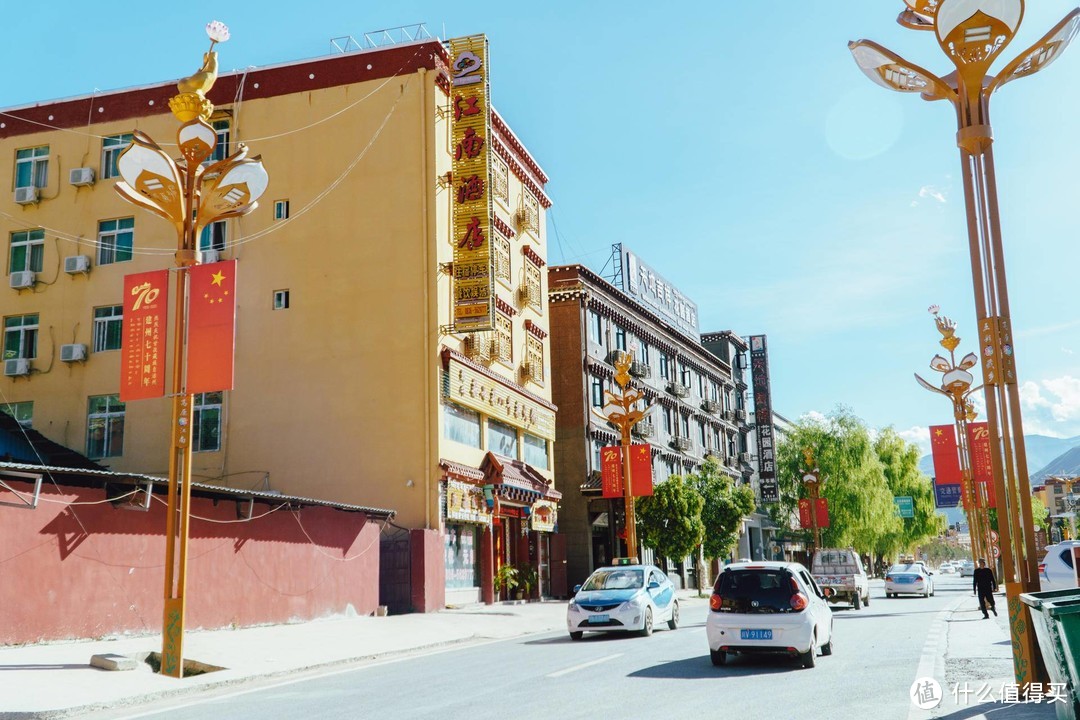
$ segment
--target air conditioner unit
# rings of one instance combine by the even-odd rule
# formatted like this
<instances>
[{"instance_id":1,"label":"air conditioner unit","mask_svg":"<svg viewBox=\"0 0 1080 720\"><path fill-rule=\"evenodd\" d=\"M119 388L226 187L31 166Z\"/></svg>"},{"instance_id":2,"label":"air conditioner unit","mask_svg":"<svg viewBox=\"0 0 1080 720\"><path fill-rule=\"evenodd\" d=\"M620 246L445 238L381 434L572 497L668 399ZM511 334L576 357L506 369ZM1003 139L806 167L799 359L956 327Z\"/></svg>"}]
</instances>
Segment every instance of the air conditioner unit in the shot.
<instances>
[{"instance_id":1,"label":"air conditioner unit","mask_svg":"<svg viewBox=\"0 0 1080 720\"><path fill-rule=\"evenodd\" d=\"M21 358L9 359L4 361L4 374L7 376L15 376L28 375L30 371L30 363L29 359Z\"/></svg>"},{"instance_id":2,"label":"air conditioner unit","mask_svg":"<svg viewBox=\"0 0 1080 720\"><path fill-rule=\"evenodd\" d=\"M10 273L10 287L16 289L29 288L34 286L36 279L36 273L33 271L18 271Z\"/></svg>"},{"instance_id":3,"label":"air conditioner unit","mask_svg":"<svg viewBox=\"0 0 1080 720\"><path fill-rule=\"evenodd\" d=\"M537 215L535 211L527 207L522 207L517 210L515 219L519 229L529 229L537 231L538 227Z\"/></svg>"},{"instance_id":4,"label":"air conditioner unit","mask_svg":"<svg viewBox=\"0 0 1080 720\"><path fill-rule=\"evenodd\" d=\"M63 344L61 348L60 358L62 362L71 362L82 361L86 359L87 346L84 344Z\"/></svg>"},{"instance_id":5,"label":"air conditioner unit","mask_svg":"<svg viewBox=\"0 0 1080 720\"><path fill-rule=\"evenodd\" d=\"M492 357L493 343L489 333L485 332L475 332L467 335L464 339L464 354L471 359L483 362L490 361Z\"/></svg>"},{"instance_id":6,"label":"air conditioner unit","mask_svg":"<svg viewBox=\"0 0 1080 720\"><path fill-rule=\"evenodd\" d=\"M83 255L67 256L64 261L64 271L69 274L88 273L90 266L90 260L89 256Z\"/></svg>"},{"instance_id":7,"label":"air conditioner unit","mask_svg":"<svg viewBox=\"0 0 1080 720\"><path fill-rule=\"evenodd\" d=\"M29 187L24 187L16 188L14 198L15 202L19 204L30 204L37 203L39 198L39 191L37 187L31 186Z\"/></svg>"},{"instance_id":8,"label":"air conditioner unit","mask_svg":"<svg viewBox=\"0 0 1080 720\"><path fill-rule=\"evenodd\" d=\"M69 181L72 186L85 186L92 185L95 180L95 174L93 169L88 167L80 167L70 169L69 174Z\"/></svg>"},{"instance_id":9,"label":"air conditioner unit","mask_svg":"<svg viewBox=\"0 0 1080 720\"><path fill-rule=\"evenodd\" d=\"M215 249L201 250L201 264L215 263L220 261L220 251Z\"/></svg>"},{"instance_id":10,"label":"air conditioner unit","mask_svg":"<svg viewBox=\"0 0 1080 720\"><path fill-rule=\"evenodd\" d=\"M521 366L521 374L523 379L535 382L539 382L542 372L542 368L538 363L532 362L524 362Z\"/></svg>"},{"instance_id":11,"label":"air conditioner unit","mask_svg":"<svg viewBox=\"0 0 1080 720\"><path fill-rule=\"evenodd\" d=\"M524 284L518 287L518 294L519 302L526 304L531 304L537 301L537 299L533 290L533 286L528 284Z\"/></svg>"},{"instance_id":12,"label":"air conditioner unit","mask_svg":"<svg viewBox=\"0 0 1080 720\"><path fill-rule=\"evenodd\" d=\"M738 456L741 463L749 464L751 460L749 452L740 452Z\"/></svg>"}]
</instances>

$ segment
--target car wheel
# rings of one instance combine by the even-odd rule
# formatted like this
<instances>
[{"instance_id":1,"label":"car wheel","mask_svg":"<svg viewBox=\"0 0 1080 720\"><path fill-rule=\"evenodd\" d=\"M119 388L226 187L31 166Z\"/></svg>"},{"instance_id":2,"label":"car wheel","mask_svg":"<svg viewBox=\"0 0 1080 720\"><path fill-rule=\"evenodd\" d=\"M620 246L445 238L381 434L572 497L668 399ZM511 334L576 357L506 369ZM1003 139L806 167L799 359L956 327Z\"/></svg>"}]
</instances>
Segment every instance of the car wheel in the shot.
<instances>
[{"instance_id":1,"label":"car wheel","mask_svg":"<svg viewBox=\"0 0 1080 720\"><path fill-rule=\"evenodd\" d=\"M929 587L927 587L924 591L923 595L924 597L925 598L929 598L931 594Z\"/></svg>"},{"instance_id":2,"label":"car wheel","mask_svg":"<svg viewBox=\"0 0 1080 720\"><path fill-rule=\"evenodd\" d=\"M857 610L861 609L862 605L862 600L860 595L856 592L853 598L852 605L853 609Z\"/></svg>"},{"instance_id":3,"label":"car wheel","mask_svg":"<svg viewBox=\"0 0 1080 720\"><path fill-rule=\"evenodd\" d=\"M930 596L935 596L936 592L936 587L935 589L934 585L931 585L930 592Z\"/></svg>"},{"instance_id":4,"label":"car wheel","mask_svg":"<svg viewBox=\"0 0 1080 720\"><path fill-rule=\"evenodd\" d=\"M808 651L800 655L801 664L803 668L814 668L816 664L816 648L813 640Z\"/></svg>"},{"instance_id":5,"label":"car wheel","mask_svg":"<svg viewBox=\"0 0 1080 720\"><path fill-rule=\"evenodd\" d=\"M679 620L679 605L677 601L673 601L671 616L668 622L668 628L672 630L677 629Z\"/></svg>"},{"instance_id":6,"label":"car wheel","mask_svg":"<svg viewBox=\"0 0 1080 720\"><path fill-rule=\"evenodd\" d=\"M867 607L870 605L870 598L869 591L868 591L866 596L863 600L863 605Z\"/></svg>"},{"instance_id":7,"label":"car wheel","mask_svg":"<svg viewBox=\"0 0 1080 720\"><path fill-rule=\"evenodd\" d=\"M710 658L713 666L725 666L727 659L727 653L720 650L710 650Z\"/></svg>"},{"instance_id":8,"label":"car wheel","mask_svg":"<svg viewBox=\"0 0 1080 720\"><path fill-rule=\"evenodd\" d=\"M833 649L833 637L830 632L830 638L828 642L821 646L821 652L822 656L831 656Z\"/></svg>"},{"instance_id":9,"label":"car wheel","mask_svg":"<svg viewBox=\"0 0 1080 720\"><path fill-rule=\"evenodd\" d=\"M651 607L645 608L644 623L640 633L641 635L646 637L651 636L653 629L653 615Z\"/></svg>"},{"instance_id":10,"label":"car wheel","mask_svg":"<svg viewBox=\"0 0 1080 720\"><path fill-rule=\"evenodd\" d=\"M577 641L582 639L583 635L583 631L570 631L569 635L572 641Z\"/></svg>"}]
</instances>

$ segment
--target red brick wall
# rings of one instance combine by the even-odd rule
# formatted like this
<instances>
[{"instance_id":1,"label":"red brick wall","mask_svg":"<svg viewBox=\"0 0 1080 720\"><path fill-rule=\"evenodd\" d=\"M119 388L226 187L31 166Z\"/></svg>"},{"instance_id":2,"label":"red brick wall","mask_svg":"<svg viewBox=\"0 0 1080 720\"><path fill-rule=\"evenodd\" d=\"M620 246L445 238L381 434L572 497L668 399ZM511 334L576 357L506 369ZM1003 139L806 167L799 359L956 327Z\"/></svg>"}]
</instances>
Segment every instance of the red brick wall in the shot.
<instances>
[{"instance_id":1,"label":"red brick wall","mask_svg":"<svg viewBox=\"0 0 1080 720\"><path fill-rule=\"evenodd\" d=\"M411 570L412 604L414 612L431 612L443 609L446 605L445 588L444 536L439 530L413 529L411 533Z\"/></svg>"},{"instance_id":2,"label":"red brick wall","mask_svg":"<svg viewBox=\"0 0 1080 720\"><path fill-rule=\"evenodd\" d=\"M73 505L105 500L104 490L45 484L37 509L0 506L0 645L77 638L93 638L124 633L158 633L162 623L166 508L156 497L147 513L116 509L109 504ZM237 520L236 502L193 498L188 555L186 629L215 628L304 620L341 613L350 605L360 614L372 614L378 603L379 527L363 514L309 507L295 514L285 508L259 518L272 507L256 503L252 522L208 522ZM12 483L20 493L31 490L28 484ZM0 491L0 501L13 501L11 493Z\"/></svg>"}]
</instances>

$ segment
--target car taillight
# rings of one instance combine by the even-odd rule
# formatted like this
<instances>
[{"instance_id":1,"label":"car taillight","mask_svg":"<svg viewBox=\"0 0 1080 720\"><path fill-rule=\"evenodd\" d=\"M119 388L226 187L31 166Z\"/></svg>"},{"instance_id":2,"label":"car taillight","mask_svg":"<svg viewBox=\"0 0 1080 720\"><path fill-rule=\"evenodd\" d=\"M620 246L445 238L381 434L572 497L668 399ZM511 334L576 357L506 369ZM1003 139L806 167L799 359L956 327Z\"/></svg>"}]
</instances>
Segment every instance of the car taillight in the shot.
<instances>
[{"instance_id":1,"label":"car taillight","mask_svg":"<svg viewBox=\"0 0 1080 720\"><path fill-rule=\"evenodd\" d=\"M1041 575L1045 573L1046 565L1045 563L1040 563L1038 567L1038 571Z\"/></svg>"},{"instance_id":2,"label":"car taillight","mask_svg":"<svg viewBox=\"0 0 1080 720\"><path fill-rule=\"evenodd\" d=\"M719 611L722 605L722 599L720 595L716 593L713 593L710 598L710 609L714 611Z\"/></svg>"},{"instance_id":3,"label":"car taillight","mask_svg":"<svg viewBox=\"0 0 1080 720\"><path fill-rule=\"evenodd\" d=\"M886 575L885 580L887 582L892 582L893 580L892 576L890 575Z\"/></svg>"},{"instance_id":4,"label":"car taillight","mask_svg":"<svg viewBox=\"0 0 1080 720\"><path fill-rule=\"evenodd\" d=\"M808 605L808 598L800 592L793 595L790 600L790 604L793 610L797 612L805 609Z\"/></svg>"}]
</instances>

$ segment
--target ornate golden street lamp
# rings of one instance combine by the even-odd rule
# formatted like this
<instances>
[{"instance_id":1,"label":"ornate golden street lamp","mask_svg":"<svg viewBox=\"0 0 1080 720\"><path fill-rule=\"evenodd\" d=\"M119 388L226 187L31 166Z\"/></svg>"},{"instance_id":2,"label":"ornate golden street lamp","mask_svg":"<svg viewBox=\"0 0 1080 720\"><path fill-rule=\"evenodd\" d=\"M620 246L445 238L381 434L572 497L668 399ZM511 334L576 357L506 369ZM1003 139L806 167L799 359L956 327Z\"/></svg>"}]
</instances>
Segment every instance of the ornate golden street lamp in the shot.
<instances>
[{"instance_id":1,"label":"ornate golden street lamp","mask_svg":"<svg viewBox=\"0 0 1080 720\"><path fill-rule=\"evenodd\" d=\"M202 229L214 221L245 215L257 207L257 200L265 190L269 179L259 156L247 159L248 149L242 144L234 155L204 167L203 162L213 154L218 136L208 121L215 107L206 97L217 77L217 56L213 46L230 38L227 26L215 21L205 27L212 42L200 70L177 83L179 94L170 99L170 110L182 124L176 135L181 158L174 160L143 132L135 131L132 142L118 157L118 170L123 180L114 187L124 199L172 223L177 233L175 315L171 396L173 401L169 471L162 658L161 673L175 677L183 677L183 644L187 555L190 514L192 395L186 391L188 288L188 269L202 261L197 242Z\"/></svg>"},{"instance_id":2,"label":"ornate golden street lamp","mask_svg":"<svg viewBox=\"0 0 1080 720\"><path fill-rule=\"evenodd\" d=\"M633 562L637 562L638 552L636 529L635 501L631 476L631 429L645 417L652 408L647 403L638 408L638 403L644 403L644 392L630 387L631 376L629 372L634 358L627 352L618 352L613 364L616 369L614 378L620 389L619 395L605 389L606 402L598 415L620 430L623 471L623 487L625 506L625 522L627 551Z\"/></svg>"},{"instance_id":3,"label":"ornate golden street lamp","mask_svg":"<svg viewBox=\"0 0 1080 720\"><path fill-rule=\"evenodd\" d=\"M989 68L1015 36L1024 14L1025 0L905 0L907 7L897 19L904 27L934 32L939 45L956 69L942 78L865 39L848 44L860 69L875 83L895 91L921 94L925 100L949 100L956 111L966 206L970 257L982 358L984 386L996 494L999 500L999 527L1004 581L1010 614L1015 679L1021 687L1037 680L1038 654L1031 634L1028 608L1019 601L1019 593L1039 591L1036 552L1017 377L1001 233L989 111L990 99L994 92L1015 79L1031 75L1054 62L1080 29L1080 8L1073 10L1039 41L1010 62L996 75L988 75Z\"/></svg>"},{"instance_id":4,"label":"ornate golden street lamp","mask_svg":"<svg viewBox=\"0 0 1080 720\"><path fill-rule=\"evenodd\" d=\"M978 356L974 353L967 353L958 363L954 354L961 341L956 335L956 323L947 317L940 315L940 308L936 305L929 308L935 319L936 326L942 337L939 344L949 352L949 360L938 354L931 359L930 367L943 374L940 387L934 385L915 374L915 378L921 386L930 391L948 397L952 404L962 475L962 494L972 542L972 550L974 558L990 558L989 523L986 498L981 493L974 480L970 446L968 440L968 423L974 420L977 414L970 396L983 386L971 387L975 377L967 371L978 363Z\"/></svg>"},{"instance_id":5,"label":"ornate golden street lamp","mask_svg":"<svg viewBox=\"0 0 1080 720\"><path fill-rule=\"evenodd\" d=\"M818 505L822 480L821 473L815 462L812 448L805 448L803 452L806 466L801 475L801 480L807 492L812 535L812 546L809 557L812 562L815 552L821 548L820 528L818 518Z\"/></svg>"}]
</instances>

